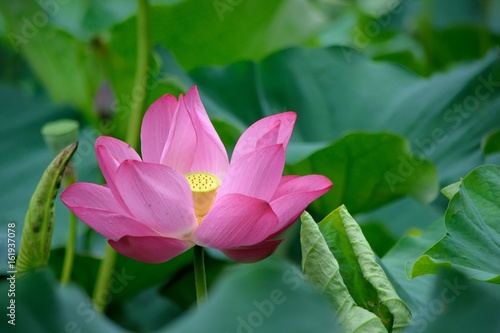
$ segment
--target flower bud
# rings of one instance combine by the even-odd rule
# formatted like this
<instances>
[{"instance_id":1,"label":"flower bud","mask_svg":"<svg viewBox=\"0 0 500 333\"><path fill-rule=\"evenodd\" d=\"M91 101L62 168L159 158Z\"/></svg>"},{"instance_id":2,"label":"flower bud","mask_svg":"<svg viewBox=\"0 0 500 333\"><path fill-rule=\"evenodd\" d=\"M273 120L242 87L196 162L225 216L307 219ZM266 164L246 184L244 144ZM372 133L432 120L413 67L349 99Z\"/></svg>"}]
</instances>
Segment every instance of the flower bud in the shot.
<instances>
[{"instance_id":1,"label":"flower bud","mask_svg":"<svg viewBox=\"0 0 500 333\"><path fill-rule=\"evenodd\" d=\"M79 133L79 124L76 120L70 119L62 119L55 121L46 123L42 128L41 132L45 142L50 149L56 154L57 154L63 149L70 144L77 141Z\"/></svg>"}]
</instances>

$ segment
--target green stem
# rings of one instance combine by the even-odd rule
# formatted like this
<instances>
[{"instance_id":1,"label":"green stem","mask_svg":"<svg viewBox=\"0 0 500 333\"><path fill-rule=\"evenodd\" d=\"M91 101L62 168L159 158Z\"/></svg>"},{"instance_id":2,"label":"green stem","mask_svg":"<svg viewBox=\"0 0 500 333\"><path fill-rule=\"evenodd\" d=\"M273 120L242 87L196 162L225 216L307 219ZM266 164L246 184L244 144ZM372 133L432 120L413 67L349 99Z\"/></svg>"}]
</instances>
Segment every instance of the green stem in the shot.
<instances>
[{"instance_id":1,"label":"green stem","mask_svg":"<svg viewBox=\"0 0 500 333\"><path fill-rule=\"evenodd\" d=\"M149 52L150 48L149 33L148 11L149 9L148 0L138 0L137 27L137 38L138 42L137 59L137 64L135 76L134 85L131 92L131 96L134 96L134 101L131 106L126 142L135 149L138 150L142 114L145 105L147 92L146 88L149 62ZM106 245L105 255L100 265L93 297L94 306L99 311L103 311L106 305L109 291L108 290L117 255L115 251L109 245Z\"/></svg>"},{"instance_id":2,"label":"green stem","mask_svg":"<svg viewBox=\"0 0 500 333\"><path fill-rule=\"evenodd\" d=\"M126 140L134 149L138 150L142 115L145 106L147 91L146 87L147 85L149 61L150 42L149 37L148 10L148 0L138 0L138 9L137 32L138 45L137 56L137 64L133 89L132 90L133 102L131 106L127 135Z\"/></svg>"},{"instance_id":3,"label":"green stem","mask_svg":"<svg viewBox=\"0 0 500 333\"><path fill-rule=\"evenodd\" d=\"M104 257L100 264L96 283L93 294L93 300L94 306L97 311L102 312L107 304L108 300L108 290L110 283L116 260L116 253L114 249L107 243Z\"/></svg>"},{"instance_id":4,"label":"green stem","mask_svg":"<svg viewBox=\"0 0 500 333\"><path fill-rule=\"evenodd\" d=\"M435 40L433 36L433 31L431 23L434 9L434 4L432 0L423 0L422 3L422 12L419 17L417 21L419 31L419 35L423 49L425 58L425 71L427 75L437 68L439 68L441 65L439 56L436 56L436 51L439 47L439 45L435 45Z\"/></svg>"},{"instance_id":5,"label":"green stem","mask_svg":"<svg viewBox=\"0 0 500 333\"><path fill-rule=\"evenodd\" d=\"M195 281L197 301L199 307L207 297L207 292L206 277L204 259L204 249L199 246L195 246L193 250L194 250L194 265Z\"/></svg>"},{"instance_id":6,"label":"green stem","mask_svg":"<svg viewBox=\"0 0 500 333\"><path fill-rule=\"evenodd\" d=\"M65 249L65 254L62 271L61 280L61 284L64 285L70 281L71 277L71 273L73 265L75 252L76 236L76 230L77 222L76 217L71 211L69 214L69 227L68 238ZM76 182L76 175L73 168L69 163L65 172L65 187L68 187Z\"/></svg>"},{"instance_id":7,"label":"green stem","mask_svg":"<svg viewBox=\"0 0 500 333\"><path fill-rule=\"evenodd\" d=\"M481 55L486 54L490 47L490 32L488 28L489 25L488 20L488 13L493 10L493 5L492 0L486 0L480 1L481 17L481 28L479 37L480 45L480 49Z\"/></svg>"}]
</instances>

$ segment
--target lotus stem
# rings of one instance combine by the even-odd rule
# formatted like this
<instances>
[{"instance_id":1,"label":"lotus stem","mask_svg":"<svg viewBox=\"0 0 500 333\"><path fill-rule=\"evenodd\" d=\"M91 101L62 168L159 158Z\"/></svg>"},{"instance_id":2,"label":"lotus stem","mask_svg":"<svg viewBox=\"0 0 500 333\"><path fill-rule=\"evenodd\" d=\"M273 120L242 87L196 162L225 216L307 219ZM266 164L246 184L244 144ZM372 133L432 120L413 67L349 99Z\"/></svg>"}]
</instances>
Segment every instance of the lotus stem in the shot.
<instances>
[{"instance_id":1,"label":"lotus stem","mask_svg":"<svg viewBox=\"0 0 500 333\"><path fill-rule=\"evenodd\" d=\"M69 226L68 237L65 249L65 253L61 277L61 285L65 285L69 282L71 278L71 274L75 255L76 237L77 220L75 215L70 211L69 216ZM69 163L65 171L65 186L68 187L76 182L76 175L73 168Z\"/></svg>"},{"instance_id":2,"label":"lotus stem","mask_svg":"<svg viewBox=\"0 0 500 333\"><path fill-rule=\"evenodd\" d=\"M149 37L149 18L148 14L149 8L148 0L138 0L137 29L137 39L138 43L137 58L137 64L134 85L132 89L132 96L134 96L134 102L131 106L126 142L135 149L137 150L139 145L139 138L142 114L145 106L147 92L146 88L149 59L150 44ZM116 253L110 244L106 245L105 255L100 265L96 284L93 296L93 300L96 310L103 311L106 305L106 297L103 301L103 295L107 295L116 259Z\"/></svg>"},{"instance_id":3,"label":"lotus stem","mask_svg":"<svg viewBox=\"0 0 500 333\"><path fill-rule=\"evenodd\" d=\"M195 276L196 294L198 307L200 307L203 302L207 296L207 291L206 276L204 260L204 248L196 245L193 250L194 252L194 270Z\"/></svg>"}]
</instances>

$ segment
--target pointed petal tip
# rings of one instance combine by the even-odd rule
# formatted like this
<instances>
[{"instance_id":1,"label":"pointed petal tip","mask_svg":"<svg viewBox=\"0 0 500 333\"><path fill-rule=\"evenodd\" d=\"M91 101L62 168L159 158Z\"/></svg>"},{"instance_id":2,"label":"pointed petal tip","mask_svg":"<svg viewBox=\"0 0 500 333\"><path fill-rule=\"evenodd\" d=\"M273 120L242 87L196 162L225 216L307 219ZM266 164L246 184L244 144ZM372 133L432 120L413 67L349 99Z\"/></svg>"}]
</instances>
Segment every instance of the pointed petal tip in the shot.
<instances>
[{"instance_id":1,"label":"pointed petal tip","mask_svg":"<svg viewBox=\"0 0 500 333\"><path fill-rule=\"evenodd\" d=\"M324 176L318 175L306 175L308 176L296 177L285 176L282 182L275 193L271 202L271 206L278 217L280 222L272 236L273 237L279 234L286 229L296 220L309 204L327 192L332 186L331 180Z\"/></svg>"},{"instance_id":2,"label":"pointed petal tip","mask_svg":"<svg viewBox=\"0 0 500 333\"><path fill-rule=\"evenodd\" d=\"M73 190L69 190L75 184L73 184L63 189L63 190L60 195L60 198L63 203L67 206L70 199L70 194L68 194ZM68 191L68 190L70 191L69 193Z\"/></svg>"},{"instance_id":3,"label":"pointed petal tip","mask_svg":"<svg viewBox=\"0 0 500 333\"><path fill-rule=\"evenodd\" d=\"M281 143L286 151L286 149L292 134L297 115L295 112L288 111L286 112L275 114L258 120L245 130L239 139L234 149L231 162L235 162L245 155L261 148Z\"/></svg>"},{"instance_id":4,"label":"pointed petal tip","mask_svg":"<svg viewBox=\"0 0 500 333\"><path fill-rule=\"evenodd\" d=\"M109 136L104 136L104 135L98 137L95 142L95 146L103 146L109 148L107 149L118 148L122 148L124 147L131 148L131 146L119 139Z\"/></svg>"},{"instance_id":5,"label":"pointed petal tip","mask_svg":"<svg viewBox=\"0 0 500 333\"><path fill-rule=\"evenodd\" d=\"M278 116L281 118L283 118L287 119L292 122L295 123L295 122L297 118L297 113L293 111L286 111L275 115Z\"/></svg>"},{"instance_id":6,"label":"pointed petal tip","mask_svg":"<svg viewBox=\"0 0 500 333\"><path fill-rule=\"evenodd\" d=\"M172 126L173 119L178 106L178 102L175 96L169 94L165 94L150 105L142 120L141 131L141 150L144 161L159 163Z\"/></svg>"},{"instance_id":7,"label":"pointed petal tip","mask_svg":"<svg viewBox=\"0 0 500 333\"><path fill-rule=\"evenodd\" d=\"M186 98L189 95L199 96L199 93L197 85L193 85L186 93Z\"/></svg>"},{"instance_id":8,"label":"pointed petal tip","mask_svg":"<svg viewBox=\"0 0 500 333\"><path fill-rule=\"evenodd\" d=\"M117 169L122 162L126 160L141 160L141 158L131 146L121 140L107 136L100 136L95 143L95 150L98 163L101 170L107 183L110 184L112 189L114 189L114 180Z\"/></svg>"},{"instance_id":9,"label":"pointed petal tip","mask_svg":"<svg viewBox=\"0 0 500 333\"><path fill-rule=\"evenodd\" d=\"M104 145L105 141L109 140L110 139L115 139L109 136L100 136L96 139L95 144L96 148L99 145Z\"/></svg>"},{"instance_id":10,"label":"pointed petal tip","mask_svg":"<svg viewBox=\"0 0 500 333\"><path fill-rule=\"evenodd\" d=\"M318 188L318 189L322 187L327 191L331 188L333 187L333 182L327 177L322 175L312 174L313 175L308 175L308 177L311 177L312 181L313 182L317 184L316 188Z\"/></svg>"},{"instance_id":11,"label":"pointed petal tip","mask_svg":"<svg viewBox=\"0 0 500 333\"><path fill-rule=\"evenodd\" d=\"M189 172L205 171L216 175L220 178L223 178L229 165L228 157L226 150L207 113L199 94L196 86L193 86L185 95L179 97L179 102L185 114L186 119L182 122L178 120L178 133L184 133L184 137L178 136L178 146L181 147L179 154L185 160L191 162L184 168L187 174ZM179 129L184 128L184 130Z\"/></svg>"}]
</instances>

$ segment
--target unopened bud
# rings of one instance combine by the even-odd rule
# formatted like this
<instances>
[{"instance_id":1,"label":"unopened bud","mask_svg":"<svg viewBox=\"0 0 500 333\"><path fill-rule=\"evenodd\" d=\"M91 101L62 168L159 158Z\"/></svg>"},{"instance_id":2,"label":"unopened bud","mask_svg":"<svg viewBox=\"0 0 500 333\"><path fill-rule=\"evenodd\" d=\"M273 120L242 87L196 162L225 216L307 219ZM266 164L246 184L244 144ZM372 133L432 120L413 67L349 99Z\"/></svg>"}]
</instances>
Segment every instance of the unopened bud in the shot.
<instances>
[{"instance_id":1,"label":"unopened bud","mask_svg":"<svg viewBox=\"0 0 500 333\"><path fill-rule=\"evenodd\" d=\"M59 120L47 123L42 127L41 132L45 142L50 149L56 154L57 154L70 144L77 141L79 133L79 124L76 120L68 119Z\"/></svg>"}]
</instances>

